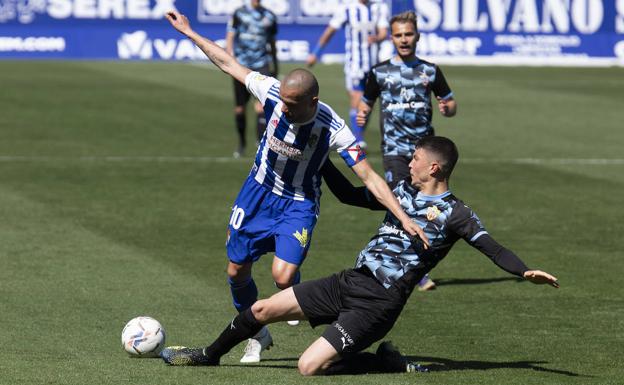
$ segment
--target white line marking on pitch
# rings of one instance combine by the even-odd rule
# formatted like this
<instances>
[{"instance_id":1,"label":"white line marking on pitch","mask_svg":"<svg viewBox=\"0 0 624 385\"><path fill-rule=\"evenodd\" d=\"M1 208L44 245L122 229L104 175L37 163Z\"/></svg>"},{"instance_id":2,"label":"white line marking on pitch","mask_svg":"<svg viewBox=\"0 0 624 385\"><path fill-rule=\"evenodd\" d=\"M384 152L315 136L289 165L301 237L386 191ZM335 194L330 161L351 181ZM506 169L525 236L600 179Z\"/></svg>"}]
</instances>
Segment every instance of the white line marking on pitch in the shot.
<instances>
[{"instance_id":1,"label":"white line marking on pitch","mask_svg":"<svg viewBox=\"0 0 624 385\"><path fill-rule=\"evenodd\" d=\"M462 162L476 164L495 163L525 164L532 165L530 164L541 165L624 165L624 159L618 158L489 158L467 158L460 160Z\"/></svg>"},{"instance_id":2,"label":"white line marking on pitch","mask_svg":"<svg viewBox=\"0 0 624 385\"><path fill-rule=\"evenodd\" d=\"M127 162L162 163L251 163L254 159L250 157L239 158L227 157L197 156L78 156L74 157L58 156L0 156L0 162L97 162L122 163ZM624 158L462 158L461 163L478 164L509 164L532 165L624 165ZM377 158L373 157L369 157L370 160L380 160Z\"/></svg>"}]
</instances>

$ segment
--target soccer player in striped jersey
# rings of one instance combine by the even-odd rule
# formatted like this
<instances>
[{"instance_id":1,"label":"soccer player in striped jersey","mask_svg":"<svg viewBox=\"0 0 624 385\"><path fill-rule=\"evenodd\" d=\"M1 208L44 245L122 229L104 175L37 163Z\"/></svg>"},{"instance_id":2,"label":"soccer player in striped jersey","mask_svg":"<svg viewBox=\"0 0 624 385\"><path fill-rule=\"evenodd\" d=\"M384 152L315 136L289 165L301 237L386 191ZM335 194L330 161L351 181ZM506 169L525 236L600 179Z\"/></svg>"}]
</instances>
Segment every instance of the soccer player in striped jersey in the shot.
<instances>
[{"instance_id":1,"label":"soccer player in striped jersey","mask_svg":"<svg viewBox=\"0 0 624 385\"><path fill-rule=\"evenodd\" d=\"M318 82L308 70L298 69L286 75L282 82L244 67L218 45L193 31L186 17L172 10L166 16L172 26L192 40L215 65L238 81L244 83L249 91L263 104L267 127L258 149L252 169L234 204L228 228L227 252L229 260L227 269L234 305L239 312L246 310L257 300L258 291L251 274L252 264L267 252L275 252L272 268L273 279L278 288L285 289L299 281L299 268L306 256L319 211L321 177L320 171L331 150L336 150L347 164L364 183L372 194L398 218L407 233L421 237L428 242L421 228L407 216L383 179L373 171L345 122L327 105L318 100ZM273 343L267 328L262 328L248 343L242 362L259 362L261 351Z\"/></svg>"},{"instance_id":2,"label":"soccer player in striped jersey","mask_svg":"<svg viewBox=\"0 0 624 385\"><path fill-rule=\"evenodd\" d=\"M338 29L345 27L345 63L344 68L346 84L346 88L350 98L350 124L353 132L362 148L367 147L364 138L364 125L358 125L356 121L357 108L363 93L367 74L378 61L378 43L386 39L388 32L388 5L381 1L358 0L339 7L321 36L316 47L307 59L308 66L313 66L319 58L324 47Z\"/></svg>"},{"instance_id":3,"label":"soccer player in striped jersey","mask_svg":"<svg viewBox=\"0 0 624 385\"><path fill-rule=\"evenodd\" d=\"M226 51L237 59L242 65L266 75L277 76L278 70L277 53L276 49L277 19L275 14L262 6L260 0L249 0L247 4L235 10L228 24L226 39ZM234 157L240 157L244 153L246 146L246 126L245 107L250 98L250 94L242 83L234 80L235 110L234 108L236 126L239 137L239 145L234 153ZM256 124L257 142L261 139L266 125L262 105L255 101L254 106L257 117Z\"/></svg>"}]
</instances>

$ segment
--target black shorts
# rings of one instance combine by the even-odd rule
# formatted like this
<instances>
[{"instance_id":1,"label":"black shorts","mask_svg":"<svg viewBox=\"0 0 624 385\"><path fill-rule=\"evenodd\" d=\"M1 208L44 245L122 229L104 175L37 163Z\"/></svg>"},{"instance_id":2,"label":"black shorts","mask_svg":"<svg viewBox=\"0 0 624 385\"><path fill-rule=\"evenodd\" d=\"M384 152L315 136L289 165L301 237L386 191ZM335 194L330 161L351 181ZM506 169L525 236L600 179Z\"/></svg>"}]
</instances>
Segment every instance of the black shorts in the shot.
<instances>
[{"instance_id":1,"label":"black shorts","mask_svg":"<svg viewBox=\"0 0 624 385\"><path fill-rule=\"evenodd\" d=\"M250 99L251 95L244 84L234 79L233 82L234 87L235 105L238 106L245 106ZM268 65L256 70L256 71L266 76L270 76L269 69Z\"/></svg>"},{"instance_id":2,"label":"black shorts","mask_svg":"<svg viewBox=\"0 0 624 385\"><path fill-rule=\"evenodd\" d=\"M394 156L383 156L383 165L385 173L385 177L387 184L393 187L400 181L409 177L410 172L409 164L413 158L409 156L403 156L398 155Z\"/></svg>"},{"instance_id":3,"label":"black shorts","mask_svg":"<svg viewBox=\"0 0 624 385\"><path fill-rule=\"evenodd\" d=\"M293 286L294 293L301 308L308 319L313 328L321 324L329 324L322 336L342 355L357 352L365 349L385 336L392 328L403 308L407 297L401 291L394 287L387 289L383 287L373 275L367 267L355 269L349 269L325 278L309 281Z\"/></svg>"}]
</instances>

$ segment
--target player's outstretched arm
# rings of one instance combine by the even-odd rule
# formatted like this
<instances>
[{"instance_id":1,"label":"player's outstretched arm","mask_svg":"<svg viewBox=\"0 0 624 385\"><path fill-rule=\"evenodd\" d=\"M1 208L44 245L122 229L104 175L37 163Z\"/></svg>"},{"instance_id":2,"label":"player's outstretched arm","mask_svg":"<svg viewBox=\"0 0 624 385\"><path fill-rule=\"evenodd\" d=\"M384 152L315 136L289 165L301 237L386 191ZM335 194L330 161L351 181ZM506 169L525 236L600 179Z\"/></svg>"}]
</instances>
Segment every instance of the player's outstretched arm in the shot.
<instances>
[{"instance_id":1,"label":"player's outstretched arm","mask_svg":"<svg viewBox=\"0 0 624 385\"><path fill-rule=\"evenodd\" d=\"M504 247L486 233L480 236L473 242L465 238L470 244L489 258L500 268L511 274L522 277L536 284L549 284L555 288L559 287L557 278L549 274L539 270L530 270L518 256L510 250ZM474 213L471 212L470 218L475 218Z\"/></svg>"},{"instance_id":2,"label":"player's outstretched arm","mask_svg":"<svg viewBox=\"0 0 624 385\"><path fill-rule=\"evenodd\" d=\"M550 274L546 272L539 270L528 270L523 274L524 278L530 281L535 284L549 284L555 288L559 288L559 284L557 278Z\"/></svg>"},{"instance_id":3,"label":"player's outstretched arm","mask_svg":"<svg viewBox=\"0 0 624 385\"><path fill-rule=\"evenodd\" d=\"M327 186L334 195L341 203L354 206L368 208L371 210L386 210L386 208L370 194L368 192L367 188L363 186L359 187L355 187L336 167L330 159L327 159L321 170L322 174Z\"/></svg>"},{"instance_id":4,"label":"player's outstretched arm","mask_svg":"<svg viewBox=\"0 0 624 385\"><path fill-rule=\"evenodd\" d=\"M210 40L203 37L195 32L191 27L187 17L175 11L170 11L166 13L166 17L173 27L193 41L206 55L212 62L224 72L228 74L240 82L244 84L245 78L251 71L237 62L235 58L230 55L222 48Z\"/></svg>"},{"instance_id":5,"label":"player's outstretched arm","mask_svg":"<svg viewBox=\"0 0 624 385\"><path fill-rule=\"evenodd\" d=\"M408 215L404 212L397 199L388 186L383 178L380 177L372 168L365 158L353 166L352 169L378 201L394 214L396 218L400 221L403 228L406 232L412 236L418 235L423 242L426 249L430 245L429 241L422 228L412 221Z\"/></svg>"},{"instance_id":6,"label":"player's outstretched arm","mask_svg":"<svg viewBox=\"0 0 624 385\"><path fill-rule=\"evenodd\" d=\"M320 38L316 46L313 51L309 55L306 61L307 66L310 67L314 66L319 58L323 49L336 31L337 30L330 26L327 26Z\"/></svg>"}]
</instances>

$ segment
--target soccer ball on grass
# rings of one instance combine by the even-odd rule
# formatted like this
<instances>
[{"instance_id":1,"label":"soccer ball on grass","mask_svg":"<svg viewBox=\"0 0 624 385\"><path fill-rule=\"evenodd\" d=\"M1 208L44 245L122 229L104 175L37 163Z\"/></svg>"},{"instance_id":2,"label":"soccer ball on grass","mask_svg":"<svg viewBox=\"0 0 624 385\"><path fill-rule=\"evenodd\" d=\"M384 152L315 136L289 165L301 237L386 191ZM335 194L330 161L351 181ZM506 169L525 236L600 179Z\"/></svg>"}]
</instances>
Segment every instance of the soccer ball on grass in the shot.
<instances>
[{"instance_id":1,"label":"soccer ball on grass","mask_svg":"<svg viewBox=\"0 0 624 385\"><path fill-rule=\"evenodd\" d=\"M145 316L142 316L131 319L125 326L122 331L121 340L123 347L131 356L144 357L156 357L164 347L165 341L165 330L158 321L150 317Z\"/></svg>"}]
</instances>

